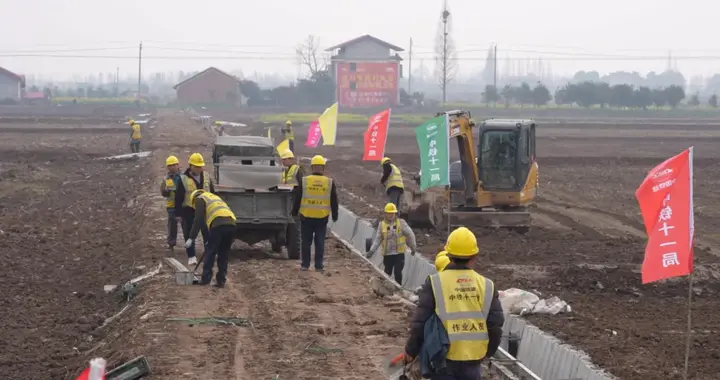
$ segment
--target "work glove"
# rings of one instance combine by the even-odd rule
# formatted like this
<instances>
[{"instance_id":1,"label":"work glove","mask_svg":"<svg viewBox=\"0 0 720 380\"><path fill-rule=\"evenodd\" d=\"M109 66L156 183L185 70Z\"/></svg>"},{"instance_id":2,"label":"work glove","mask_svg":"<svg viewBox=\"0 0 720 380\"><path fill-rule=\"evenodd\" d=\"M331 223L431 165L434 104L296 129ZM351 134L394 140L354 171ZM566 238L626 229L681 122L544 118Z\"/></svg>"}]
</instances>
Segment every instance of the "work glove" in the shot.
<instances>
[{"instance_id":1,"label":"work glove","mask_svg":"<svg viewBox=\"0 0 720 380\"><path fill-rule=\"evenodd\" d=\"M369 252L366 252L365 256L367 256L365 257L369 259L373 256L374 252L375 251L368 251Z\"/></svg>"},{"instance_id":2,"label":"work glove","mask_svg":"<svg viewBox=\"0 0 720 380\"><path fill-rule=\"evenodd\" d=\"M411 249L411 256L415 256L416 252L415 249Z\"/></svg>"},{"instance_id":3,"label":"work glove","mask_svg":"<svg viewBox=\"0 0 720 380\"><path fill-rule=\"evenodd\" d=\"M192 239L187 239L185 243L185 248L191 248L193 246L194 240Z\"/></svg>"}]
</instances>

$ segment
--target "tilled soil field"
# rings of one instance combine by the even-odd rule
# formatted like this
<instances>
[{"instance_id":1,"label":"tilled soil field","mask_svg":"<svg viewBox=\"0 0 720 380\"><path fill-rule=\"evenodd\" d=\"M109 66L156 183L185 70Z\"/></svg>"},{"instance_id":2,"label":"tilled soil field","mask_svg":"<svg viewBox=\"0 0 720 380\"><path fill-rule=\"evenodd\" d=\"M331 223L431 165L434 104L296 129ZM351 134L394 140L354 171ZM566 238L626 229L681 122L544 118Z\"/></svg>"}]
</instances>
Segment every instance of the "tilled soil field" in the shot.
<instances>
[{"instance_id":1,"label":"tilled soil field","mask_svg":"<svg viewBox=\"0 0 720 380\"><path fill-rule=\"evenodd\" d=\"M533 209L533 228L526 236L507 231L476 230L484 255L477 265L479 270L495 280L500 288L517 287L537 291L546 296L556 295L573 305L573 314L529 317L532 322L561 339L587 352L596 364L622 379L681 379L688 286L684 279L642 286L639 273L646 237L633 192L650 168L691 145L695 145L697 250L694 292L694 334L690 366L692 379L715 379L720 368L720 341L713 338L720 329L720 317L716 317L717 297L720 287L720 237L717 233L720 208L716 201L720 185L717 146L720 133L714 126L686 125L677 128L669 125L562 124L539 126L537 144L541 183L538 207ZM386 201L380 183L381 171L379 163L362 163L362 127L340 126L336 147L323 147L312 151L300 145L299 152L306 157L320 152L329 158L329 171L340 188L341 201L360 216L376 218ZM386 152L404 172L406 186L412 187L411 175L420 169L413 127L392 125ZM431 257L440 250L446 237L445 227L439 231L416 230L421 252ZM296 131L300 142L304 141L305 135Z\"/></svg>"}]
</instances>

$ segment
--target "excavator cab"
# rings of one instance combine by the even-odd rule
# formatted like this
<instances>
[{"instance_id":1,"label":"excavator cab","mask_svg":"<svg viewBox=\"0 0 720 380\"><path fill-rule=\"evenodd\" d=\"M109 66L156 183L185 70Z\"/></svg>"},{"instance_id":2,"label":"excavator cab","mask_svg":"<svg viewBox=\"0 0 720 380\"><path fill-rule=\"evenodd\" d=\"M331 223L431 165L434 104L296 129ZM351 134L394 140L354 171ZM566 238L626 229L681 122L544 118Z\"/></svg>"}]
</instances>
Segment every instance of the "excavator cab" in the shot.
<instances>
[{"instance_id":1,"label":"excavator cab","mask_svg":"<svg viewBox=\"0 0 720 380\"><path fill-rule=\"evenodd\" d=\"M415 195L414 199L423 198L408 212L410 225L423 227L434 226L441 220L436 215L443 215L450 225L511 228L524 233L530 228L531 217L526 208L535 202L538 184L538 167L535 157L535 138L536 122L529 120L487 119L479 125L475 125L468 111L449 111L448 115L450 123L449 133L451 141L450 146L457 145L460 159L450 163L449 184L445 197L451 204L442 208L436 201L438 193ZM477 141L474 137L473 128L477 128Z\"/></svg>"}]
</instances>

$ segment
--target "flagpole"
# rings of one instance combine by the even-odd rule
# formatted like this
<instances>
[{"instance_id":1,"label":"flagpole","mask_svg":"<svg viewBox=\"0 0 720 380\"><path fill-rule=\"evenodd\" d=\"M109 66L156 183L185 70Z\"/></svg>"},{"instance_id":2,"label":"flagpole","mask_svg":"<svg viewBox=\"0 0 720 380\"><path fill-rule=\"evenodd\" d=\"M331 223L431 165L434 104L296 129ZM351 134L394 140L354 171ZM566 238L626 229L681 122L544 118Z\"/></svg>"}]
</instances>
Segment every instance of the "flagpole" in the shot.
<instances>
[{"instance_id":1,"label":"flagpole","mask_svg":"<svg viewBox=\"0 0 720 380\"><path fill-rule=\"evenodd\" d=\"M687 325L684 365L683 380L687 380L689 376L689 360L692 337L692 309L693 277L694 269L689 273L688 286ZM691 253L694 248L694 203L693 205L694 190L693 155L694 147L690 147L689 150L688 164L689 168L690 194L689 200L690 204L689 210L690 224L690 245ZM694 255L692 255L693 259L694 262Z\"/></svg>"},{"instance_id":2,"label":"flagpole","mask_svg":"<svg viewBox=\"0 0 720 380\"><path fill-rule=\"evenodd\" d=\"M391 118L391 108L388 108L388 112L387 123L385 134L385 139L383 147L383 152L382 156L385 156L386 152L386 145L389 133L389 130Z\"/></svg>"},{"instance_id":3,"label":"flagpole","mask_svg":"<svg viewBox=\"0 0 720 380\"><path fill-rule=\"evenodd\" d=\"M452 206L451 202L452 198L451 194L452 190L449 178L450 169L449 171L450 161L450 132L451 124L450 126L449 116L446 111L445 116L445 120L446 130L447 134L446 139L447 165L448 181L447 192L447 196L448 212L447 210L448 219L447 224L448 222L447 231L449 237L451 230L451 210Z\"/></svg>"}]
</instances>

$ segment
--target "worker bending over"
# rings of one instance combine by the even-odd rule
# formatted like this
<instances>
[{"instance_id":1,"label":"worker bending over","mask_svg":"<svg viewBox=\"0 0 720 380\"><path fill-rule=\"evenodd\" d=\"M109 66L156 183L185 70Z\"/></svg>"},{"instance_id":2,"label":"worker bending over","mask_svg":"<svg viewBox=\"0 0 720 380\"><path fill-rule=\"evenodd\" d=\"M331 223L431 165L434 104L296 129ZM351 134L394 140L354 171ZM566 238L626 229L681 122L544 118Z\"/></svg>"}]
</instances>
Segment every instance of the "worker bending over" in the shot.
<instances>
[{"instance_id":1,"label":"worker bending over","mask_svg":"<svg viewBox=\"0 0 720 380\"><path fill-rule=\"evenodd\" d=\"M193 225L185 245L187 247L193 246L195 239L200 231L206 228L209 232L209 237L203 259L203 272L199 285L208 285L212 279L214 262L216 257L218 269L215 286L221 288L225 285L227 278L228 254L235 237L236 225L236 217L229 207L220 197L202 190L194 190L190 196L195 213L195 217Z\"/></svg>"},{"instance_id":2,"label":"worker bending over","mask_svg":"<svg viewBox=\"0 0 720 380\"><path fill-rule=\"evenodd\" d=\"M311 244L315 242L315 269L321 273L324 269L324 247L328 221L331 215L333 223L337 221L339 208L336 187L332 179L324 175L326 159L319 154L311 158L311 170L312 174L301 179L301 186L295 187L293 216L300 216L301 224L301 270L305 271L309 269L310 264Z\"/></svg>"},{"instance_id":3,"label":"worker bending over","mask_svg":"<svg viewBox=\"0 0 720 380\"><path fill-rule=\"evenodd\" d=\"M214 192L214 186L208 174L204 170L205 165L203 156L199 153L194 153L190 155L188 163L189 167L184 173L180 175L177 184L175 196L175 211L177 220L182 221L182 227L183 235L187 240L194 222L195 210L192 206L192 200L191 195L193 191L200 189L209 192ZM197 264L196 251L194 241L190 247L186 246L186 250L188 257L188 265L192 265ZM206 246L208 241L207 229L203 228L201 231Z\"/></svg>"},{"instance_id":4,"label":"worker bending over","mask_svg":"<svg viewBox=\"0 0 720 380\"><path fill-rule=\"evenodd\" d=\"M294 133L292 127L292 121L288 120L287 120L283 129L281 129L284 139L287 139L289 143L289 147L290 151L294 153L294 142L295 138Z\"/></svg>"},{"instance_id":5,"label":"worker bending over","mask_svg":"<svg viewBox=\"0 0 720 380\"><path fill-rule=\"evenodd\" d=\"M424 350L424 358L428 358L428 349L435 353L445 351L445 362L432 360L435 368L429 375L431 380L476 380L481 378L481 360L494 355L500 343L504 318L502 308L493 282L471 269L471 265L479 251L476 238L472 232L463 226L450 233L445 247L450 263L444 270L436 274L429 276L419 293L418 306L412 320L410 333L405 350L406 361L410 361ZM424 345L425 339L424 335L425 325L432 318L439 318L442 326L446 331L450 347L429 347L433 344L428 339L428 345Z\"/></svg>"},{"instance_id":6,"label":"worker bending over","mask_svg":"<svg viewBox=\"0 0 720 380\"><path fill-rule=\"evenodd\" d=\"M282 183L286 185L298 186L302 182L303 174L304 176L303 169L296 162L294 154L291 150L285 150L281 155L281 162L284 167L282 177Z\"/></svg>"},{"instance_id":7,"label":"worker bending over","mask_svg":"<svg viewBox=\"0 0 720 380\"><path fill-rule=\"evenodd\" d=\"M140 149L140 144L142 136L141 130L141 126L133 120L130 120L129 122L131 126L130 144L131 152L134 153L139 153Z\"/></svg>"},{"instance_id":8,"label":"worker bending over","mask_svg":"<svg viewBox=\"0 0 720 380\"><path fill-rule=\"evenodd\" d=\"M380 182L385 186L386 195L389 203L393 203L397 208L401 208L400 200L404 191L404 185L401 172L397 166L393 164L390 158L385 157L380 161L383 169L383 175Z\"/></svg>"},{"instance_id":9,"label":"worker bending over","mask_svg":"<svg viewBox=\"0 0 720 380\"><path fill-rule=\"evenodd\" d=\"M392 203L388 203L384 209L384 218L379 224L379 229L376 234L370 249L367 253L367 258L371 257L378 248L382 247L383 262L385 273L390 276L394 274L395 281L402 286L402 273L405 261L405 251L408 246L411 251L411 255L415 255L416 249L416 241L415 236L412 230L406 222L397 216L397 207Z\"/></svg>"},{"instance_id":10,"label":"worker bending over","mask_svg":"<svg viewBox=\"0 0 720 380\"><path fill-rule=\"evenodd\" d=\"M166 160L167 173L164 180L161 183L161 187L160 191L162 196L165 197L166 208L168 216L167 223L167 242L169 249L173 249L176 244L177 236L177 227L178 221L176 220L175 207L175 195L177 186L176 183L179 172L179 161L177 157L171 154Z\"/></svg>"}]
</instances>

